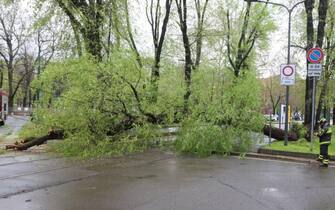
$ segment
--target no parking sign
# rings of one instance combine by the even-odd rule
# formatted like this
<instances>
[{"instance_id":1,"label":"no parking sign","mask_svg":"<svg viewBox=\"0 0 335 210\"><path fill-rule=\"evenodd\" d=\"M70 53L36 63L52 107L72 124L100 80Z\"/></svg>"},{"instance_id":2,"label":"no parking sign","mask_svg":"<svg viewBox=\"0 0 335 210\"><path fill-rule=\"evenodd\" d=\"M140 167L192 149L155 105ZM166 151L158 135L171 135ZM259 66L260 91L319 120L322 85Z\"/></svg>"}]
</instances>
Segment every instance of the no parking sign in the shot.
<instances>
[{"instance_id":1,"label":"no parking sign","mask_svg":"<svg viewBox=\"0 0 335 210\"><path fill-rule=\"evenodd\" d=\"M314 47L316 48L311 48L307 53L307 60L311 63L319 63L323 60L324 54L321 48L320 48Z\"/></svg>"},{"instance_id":2,"label":"no parking sign","mask_svg":"<svg viewBox=\"0 0 335 210\"><path fill-rule=\"evenodd\" d=\"M307 53L308 67L308 76L311 77L320 77L322 73L322 64L319 63L324 59L324 54L321 48L311 48Z\"/></svg>"},{"instance_id":3,"label":"no parking sign","mask_svg":"<svg viewBox=\"0 0 335 210\"><path fill-rule=\"evenodd\" d=\"M295 64L282 64L281 67L281 85L286 85L286 86L290 85L294 85L295 83L295 76L296 68Z\"/></svg>"}]
</instances>

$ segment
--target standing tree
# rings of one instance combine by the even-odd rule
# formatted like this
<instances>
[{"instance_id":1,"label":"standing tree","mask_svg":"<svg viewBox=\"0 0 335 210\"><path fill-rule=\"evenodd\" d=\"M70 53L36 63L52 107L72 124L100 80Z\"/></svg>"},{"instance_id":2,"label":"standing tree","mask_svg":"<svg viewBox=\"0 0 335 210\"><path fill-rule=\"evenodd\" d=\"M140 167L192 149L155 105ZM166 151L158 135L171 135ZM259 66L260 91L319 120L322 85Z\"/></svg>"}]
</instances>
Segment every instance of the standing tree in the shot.
<instances>
[{"instance_id":1,"label":"standing tree","mask_svg":"<svg viewBox=\"0 0 335 210\"><path fill-rule=\"evenodd\" d=\"M313 47L314 47L314 23L313 12L315 1L316 0L306 0L305 2L306 18L307 39L307 43L306 50L308 50ZM320 0L319 2L318 15L319 15L316 42L316 46L318 47L322 47L323 45L324 38L325 32L325 27L328 8L328 0ZM312 118L312 105L313 85L313 81L312 77L307 76L306 81L305 107L305 113L304 124L309 127L310 127Z\"/></svg>"},{"instance_id":2,"label":"standing tree","mask_svg":"<svg viewBox=\"0 0 335 210\"><path fill-rule=\"evenodd\" d=\"M262 6L258 5L256 6L256 10L260 12L252 16L250 14L252 11L252 1L248 0L247 3L246 8L242 16L242 20L238 19L237 25L241 25L243 28L235 27L239 29L237 31L232 28L232 19L229 9L226 14L227 22L227 33L226 31L227 36L226 40L227 48L228 59L230 66L234 73L235 77L239 77L242 72L250 68L250 63L247 62L249 57L250 57L253 49L255 48L256 40L260 40L262 41L267 40L267 33L274 29L273 23L266 9L267 5ZM235 34L239 34L238 38Z\"/></svg>"},{"instance_id":3,"label":"standing tree","mask_svg":"<svg viewBox=\"0 0 335 210\"><path fill-rule=\"evenodd\" d=\"M196 54L194 67L195 67L196 70L199 67L201 59L203 42L204 32L204 27L205 15L207 8L209 0L205 0L205 1L202 7L201 2L201 0L193 0L195 1L196 11L197 20L196 39Z\"/></svg>"},{"instance_id":4,"label":"standing tree","mask_svg":"<svg viewBox=\"0 0 335 210\"><path fill-rule=\"evenodd\" d=\"M32 101L32 91L30 87L30 85L34 77L34 65L33 67L34 60L33 56L29 54L27 45L24 45L24 50L21 60L23 68L22 77L24 78L23 83L23 97L22 106L25 107L31 107Z\"/></svg>"},{"instance_id":5,"label":"standing tree","mask_svg":"<svg viewBox=\"0 0 335 210\"><path fill-rule=\"evenodd\" d=\"M126 32L127 36L125 36L125 38L133 52L135 53L137 62L140 67L143 67L142 60L137 46L135 41L132 29L131 20L130 22L129 5L128 0L123 0L124 2L124 9L125 15L124 13L126 20L125 19Z\"/></svg>"},{"instance_id":6,"label":"standing tree","mask_svg":"<svg viewBox=\"0 0 335 210\"><path fill-rule=\"evenodd\" d=\"M155 102L157 98L158 84L157 85L160 75L160 68L161 56L164 42L168 24L169 20L172 3L172 0L165 0L165 10L163 14L162 12L160 0L156 0L154 3L154 0L150 0L150 5L147 0L146 9L146 13L148 21L151 27L151 31L153 40L154 52L154 62L152 66L151 75L151 82L153 86L153 99ZM162 15L165 15L162 21Z\"/></svg>"},{"instance_id":7,"label":"standing tree","mask_svg":"<svg viewBox=\"0 0 335 210\"><path fill-rule=\"evenodd\" d=\"M188 105L189 99L191 95L191 80L192 70L194 69L192 57L191 52L191 46L189 37L188 33L187 16L188 7L187 4L187 0L175 0L177 6L177 10L179 18L179 25L182 35L184 50L184 57L185 61L184 66L184 77L186 85L186 92L184 95L184 114L187 114L189 110L188 109Z\"/></svg>"},{"instance_id":8,"label":"standing tree","mask_svg":"<svg viewBox=\"0 0 335 210\"><path fill-rule=\"evenodd\" d=\"M271 76L275 74L273 74L267 79L265 80L266 84L265 85L268 93L266 95L270 96L265 98L270 98L270 102L272 107L272 114L276 114L276 111L278 106L284 95L283 89L282 89L279 81L280 81L278 76Z\"/></svg>"},{"instance_id":9,"label":"standing tree","mask_svg":"<svg viewBox=\"0 0 335 210\"><path fill-rule=\"evenodd\" d=\"M8 77L8 102L9 112L13 109L14 102L14 98L20 85L24 79L25 74L18 82L14 80L15 68L18 60L15 58L17 58L26 38L26 31L25 26L21 19L18 16L18 12L19 4L12 4L7 6L5 5L0 5L0 56L3 60L7 69Z\"/></svg>"},{"instance_id":10,"label":"standing tree","mask_svg":"<svg viewBox=\"0 0 335 210\"><path fill-rule=\"evenodd\" d=\"M104 18L103 9L106 2L102 0L87 1L83 0L55 0L63 11L68 17L72 26L75 35L77 40L79 39L79 32L84 41L84 45L87 52L92 55L98 60L102 60L102 26ZM80 52L80 48L78 48L79 53Z\"/></svg>"},{"instance_id":11,"label":"standing tree","mask_svg":"<svg viewBox=\"0 0 335 210\"><path fill-rule=\"evenodd\" d=\"M324 68L324 72L322 80L321 90L318 104L316 114L316 123L320 118L323 107L326 111L327 107L326 100L327 92L329 88L329 83L331 78L334 74L335 56L334 58L335 53L334 49L335 41L334 37L333 32L335 29L335 17L334 10L332 7L333 4L331 4L329 12L328 19L326 27L325 45L326 57Z\"/></svg>"},{"instance_id":12,"label":"standing tree","mask_svg":"<svg viewBox=\"0 0 335 210\"><path fill-rule=\"evenodd\" d=\"M0 89L4 88L3 87L3 82L4 76L5 66L2 60L0 60Z\"/></svg>"}]
</instances>

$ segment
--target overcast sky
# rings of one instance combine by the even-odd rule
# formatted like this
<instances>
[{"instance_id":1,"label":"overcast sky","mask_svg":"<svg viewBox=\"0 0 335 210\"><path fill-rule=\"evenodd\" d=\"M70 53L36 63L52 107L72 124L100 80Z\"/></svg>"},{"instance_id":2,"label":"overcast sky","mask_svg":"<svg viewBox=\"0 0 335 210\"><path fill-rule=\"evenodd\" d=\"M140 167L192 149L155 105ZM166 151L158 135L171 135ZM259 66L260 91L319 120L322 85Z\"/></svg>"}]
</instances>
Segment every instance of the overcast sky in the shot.
<instances>
[{"instance_id":1,"label":"overcast sky","mask_svg":"<svg viewBox=\"0 0 335 210\"><path fill-rule=\"evenodd\" d=\"M286 63L287 55L287 42L288 14L286 10L280 9L276 9L272 14L278 26L278 30L270 35L270 49L262 54L258 59L259 67L263 73L262 73L264 77L268 77L272 74L279 74L280 72L279 68L281 63ZM131 2L133 11L131 11L132 18L135 23L133 27L136 33L136 39L139 48L141 52L148 53L152 53L152 41L150 27L147 21L145 14L145 0L134 0L129 2ZM296 56L292 59L292 63L298 63L298 72L303 76L306 74L304 53L292 48L291 54ZM22 7L28 17L32 14L32 4L33 0L22 0ZM292 24L292 37L294 43L295 41L294 37L297 33L296 28L297 23L293 17ZM271 0L274 2L281 3L287 5L291 5L289 0ZM303 4L300 4L296 10L297 12L303 8ZM294 3L299 1L293 0ZM295 12L293 15L297 14Z\"/></svg>"}]
</instances>

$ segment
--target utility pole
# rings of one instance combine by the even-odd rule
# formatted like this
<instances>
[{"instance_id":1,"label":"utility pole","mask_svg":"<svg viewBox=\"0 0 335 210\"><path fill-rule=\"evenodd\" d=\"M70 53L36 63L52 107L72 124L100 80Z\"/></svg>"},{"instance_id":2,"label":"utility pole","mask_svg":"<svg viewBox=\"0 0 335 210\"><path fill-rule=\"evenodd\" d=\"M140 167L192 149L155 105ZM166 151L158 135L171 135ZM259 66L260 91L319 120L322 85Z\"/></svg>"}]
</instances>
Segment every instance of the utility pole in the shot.
<instances>
[{"instance_id":1,"label":"utility pole","mask_svg":"<svg viewBox=\"0 0 335 210\"><path fill-rule=\"evenodd\" d=\"M282 7L283 8L285 8L288 13L289 17L288 24L288 43L287 60L287 64L289 65L291 61L291 51L290 53L291 47L291 25L292 13L295 8L300 4L304 3L306 1L302 1L295 4L290 8L285 5L278 3L271 2L267 1L257 0L245 0L243 1L252 2L257 2L262 3L269 4ZM286 103L285 120L285 135L284 140L285 138L284 145L287 146L288 144L288 120L289 114L288 116L289 98L289 85L286 85L286 95L285 99Z\"/></svg>"}]
</instances>

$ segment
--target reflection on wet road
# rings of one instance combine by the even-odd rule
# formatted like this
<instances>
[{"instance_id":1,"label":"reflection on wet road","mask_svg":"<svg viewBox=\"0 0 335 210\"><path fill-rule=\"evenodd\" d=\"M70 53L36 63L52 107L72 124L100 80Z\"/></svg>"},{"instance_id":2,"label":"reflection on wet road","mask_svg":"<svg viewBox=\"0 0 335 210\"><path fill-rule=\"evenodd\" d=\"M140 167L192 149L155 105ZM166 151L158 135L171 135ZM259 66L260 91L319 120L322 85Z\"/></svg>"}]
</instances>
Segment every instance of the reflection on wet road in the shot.
<instances>
[{"instance_id":1,"label":"reflection on wet road","mask_svg":"<svg viewBox=\"0 0 335 210\"><path fill-rule=\"evenodd\" d=\"M335 172L333 168L323 169L310 165L276 161L249 159L241 160L235 157L224 158L218 157L202 159L187 157L178 157L171 153L155 151L152 151L127 157L90 161L67 160L55 156L24 153L20 155L14 155L0 156L0 209L32 209L60 210L105 209L121 210L134 209L138 210L183 209L276 209L334 209L335 203L333 196L335 189Z\"/></svg>"}]
</instances>

